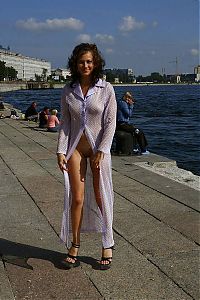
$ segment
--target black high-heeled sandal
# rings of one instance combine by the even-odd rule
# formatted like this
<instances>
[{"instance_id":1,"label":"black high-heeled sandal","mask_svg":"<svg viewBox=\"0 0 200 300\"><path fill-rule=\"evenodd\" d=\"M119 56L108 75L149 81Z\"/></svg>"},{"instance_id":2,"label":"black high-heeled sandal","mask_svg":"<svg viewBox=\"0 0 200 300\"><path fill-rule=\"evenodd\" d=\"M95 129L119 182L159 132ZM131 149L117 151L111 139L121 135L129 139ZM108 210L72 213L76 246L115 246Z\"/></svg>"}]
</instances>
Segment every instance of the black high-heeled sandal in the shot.
<instances>
[{"instance_id":1,"label":"black high-heeled sandal","mask_svg":"<svg viewBox=\"0 0 200 300\"><path fill-rule=\"evenodd\" d=\"M100 270L106 270L110 269L112 261L112 257L102 257L101 256L100 266ZM109 249L115 250L114 246L107 248L103 248L104 250ZM105 261L109 263L103 264L101 262L104 262Z\"/></svg>"},{"instance_id":2,"label":"black high-heeled sandal","mask_svg":"<svg viewBox=\"0 0 200 300\"><path fill-rule=\"evenodd\" d=\"M80 261L77 260L77 256L72 255L68 253L66 258L63 260L62 259L62 264L69 269L76 267L78 267L80 265ZM76 244L72 242L71 245L72 243L72 247L76 248L80 248L80 245ZM70 258L74 260L74 262L70 262L66 260L68 258Z\"/></svg>"}]
</instances>

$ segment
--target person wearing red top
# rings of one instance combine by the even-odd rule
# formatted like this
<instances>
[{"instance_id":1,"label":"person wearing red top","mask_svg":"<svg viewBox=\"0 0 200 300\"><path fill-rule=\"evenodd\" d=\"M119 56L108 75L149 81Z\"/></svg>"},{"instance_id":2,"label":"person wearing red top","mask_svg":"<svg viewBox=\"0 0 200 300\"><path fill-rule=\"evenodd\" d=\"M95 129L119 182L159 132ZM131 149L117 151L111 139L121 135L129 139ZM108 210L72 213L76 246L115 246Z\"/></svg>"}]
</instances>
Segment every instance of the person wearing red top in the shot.
<instances>
[{"instance_id":1,"label":"person wearing red top","mask_svg":"<svg viewBox=\"0 0 200 300\"><path fill-rule=\"evenodd\" d=\"M57 132L59 128L59 123L60 123L57 117L57 115L58 111L55 109L54 108L51 112L51 115L48 116L47 126L47 130L51 132Z\"/></svg>"}]
</instances>

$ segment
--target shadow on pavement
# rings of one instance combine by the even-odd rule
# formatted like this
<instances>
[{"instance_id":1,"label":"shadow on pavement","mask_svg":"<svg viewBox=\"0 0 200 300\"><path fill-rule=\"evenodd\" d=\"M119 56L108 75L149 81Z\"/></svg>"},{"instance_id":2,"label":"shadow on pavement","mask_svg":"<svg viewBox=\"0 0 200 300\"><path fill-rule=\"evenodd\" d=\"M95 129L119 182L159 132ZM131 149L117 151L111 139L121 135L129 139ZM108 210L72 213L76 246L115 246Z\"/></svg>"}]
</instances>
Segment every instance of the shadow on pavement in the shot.
<instances>
[{"instance_id":1,"label":"shadow on pavement","mask_svg":"<svg viewBox=\"0 0 200 300\"><path fill-rule=\"evenodd\" d=\"M100 266L99 261L91 257L85 256L79 256L79 261L84 263L90 265L93 269L98 270L100 269Z\"/></svg>"},{"instance_id":2,"label":"shadow on pavement","mask_svg":"<svg viewBox=\"0 0 200 300\"><path fill-rule=\"evenodd\" d=\"M24 244L18 243L4 239L0 238L0 258L1 256L3 262L9 263L21 267L28 269L33 270L33 267L29 264L28 263L28 259L33 258L45 260L50 262L53 263L56 268L66 270L66 267L62 264L62 260L66 257L66 253L63 253L51 250L41 248ZM99 268L99 264L97 260L91 257L85 256L80 256L78 257L79 261L92 266L92 268L98 270Z\"/></svg>"},{"instance_id":3,"label":"shadow on pavement","mask_svg":"<svg viewBox=\"0 0 200 300\"><path fill-rule=\"evenodd\" d=\"M32 266L28 264L28 259L31 258L41 259L44 260L49 261L54 264L55 267L59 269L65 269L65 268L62 264L62 260L66 257L66 253L62 253L37 247L19 243L14 242L4 239L0 238L0 255L2 258L3 262L5 262L19 266L25 268L34 270Z\"/></svg>"}]
</instances>

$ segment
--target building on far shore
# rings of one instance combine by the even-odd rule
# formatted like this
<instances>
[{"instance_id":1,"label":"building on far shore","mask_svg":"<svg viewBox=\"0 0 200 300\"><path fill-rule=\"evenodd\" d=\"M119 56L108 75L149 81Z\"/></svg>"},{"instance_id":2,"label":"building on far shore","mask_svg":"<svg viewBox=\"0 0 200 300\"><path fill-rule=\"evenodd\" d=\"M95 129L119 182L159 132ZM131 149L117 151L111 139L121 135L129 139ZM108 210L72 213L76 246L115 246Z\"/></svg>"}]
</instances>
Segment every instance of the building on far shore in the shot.
<instances>
[{"instance_id":1,"label":"building on far shore","mask_svg":"<svg viewBox=\"0 0 200 300\"><path fill-rule=\"evenodd\" d=\"M200 82L200 65L199 65L194 68L195 80L196 82Z\"/></svg>"},{"instance_id":2,"label":"building on far shore","mask_svg":"<svg viewBox=\"0 0 200 300\"><path fill-rule=\"evenodd\" d=\"M18 72L17 74L17 78L21 80L35 80L37 76L42 76L46 77L50 75L51 73L51 63L45 60L36 58L29 57L18 53L12 52L8 49L0 48L0 61L4 61L7 68L8 67L12 67Z\"/></svg>"},{"instance_id":3,"label":"building on far shore","mask_svg":"<svg viewBox=\"0 0 200 300\"><path fill-rule=\"evenodd\" d=\"M51 71L51 75L52 79L54 79L56 81L60 81L68 79L71 77L71 73L69 69L66 69L58 68L56 69L52 69Z\"/></svg>"},{"instance_id":4,"label":"building on far shore","mask_svg":"<svg viewBox=\"0 0 200 300\"><path fill-rule=\"evenodd\" d=\"M129 68L130 69L117 69L113 68L115 69L105 69L104 72L105 77L108 81L118 83L125 83L123 82L130 83L135 83L135 78L133 69Z\"/></svg>"}]
</instances>

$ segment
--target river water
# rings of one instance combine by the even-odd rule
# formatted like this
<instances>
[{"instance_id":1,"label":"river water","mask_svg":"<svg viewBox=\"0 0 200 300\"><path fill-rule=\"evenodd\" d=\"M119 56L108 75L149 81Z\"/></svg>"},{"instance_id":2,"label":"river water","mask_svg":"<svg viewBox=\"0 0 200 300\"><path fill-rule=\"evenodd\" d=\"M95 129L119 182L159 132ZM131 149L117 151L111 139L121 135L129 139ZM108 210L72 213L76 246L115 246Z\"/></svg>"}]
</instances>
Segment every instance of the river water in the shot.
<instances>
[{"instance_id":1,"label":"river water","mask_svg":"<svg viewBox=\"0 0 200 300\"><path fill-rule=\"evenodd\" d=\"M200 86L196 85L151 85L147 86L114 86L117 99L120 99L125 91L131 91L134 95L136 100L135 109L133 117L133 123L143 130L147 138L149 144L148 149L152 152L176 160L179 167L192 171L195 174L200 175L200 117L199 113L200 103ZM47 90L26 90L3 93L3 101L11 104L24 112L33 100L37 102L38 111L47 106L60 110L60 101L61 89L51 89Z\"/></svg>"}]
</instances>

